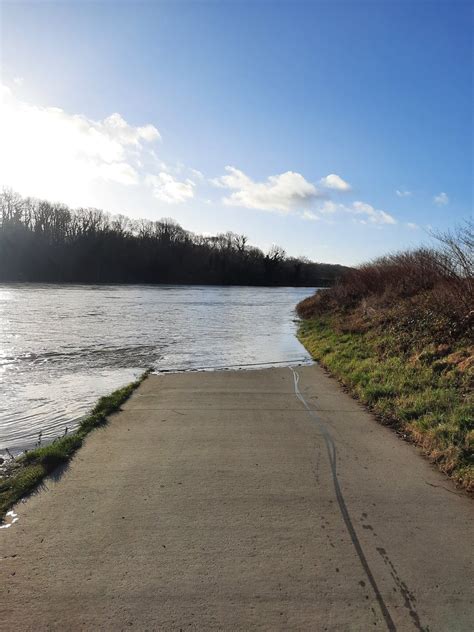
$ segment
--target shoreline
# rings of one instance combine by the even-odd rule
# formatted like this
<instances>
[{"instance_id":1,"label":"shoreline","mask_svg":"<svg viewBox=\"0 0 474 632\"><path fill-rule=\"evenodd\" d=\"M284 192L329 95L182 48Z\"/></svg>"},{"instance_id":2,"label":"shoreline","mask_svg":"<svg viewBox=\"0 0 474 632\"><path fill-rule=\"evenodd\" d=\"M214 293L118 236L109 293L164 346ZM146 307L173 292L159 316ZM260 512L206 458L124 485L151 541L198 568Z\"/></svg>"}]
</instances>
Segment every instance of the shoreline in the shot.
<instances>
[{"instance_id":1,"label":"shoreline","mask_svg":"<svg viewBox=\"0 0 474 632\"><path fill-rule=\"evenodd\" d=\"M147 370L136 380L100 398L95 406L72 433L66 434L43 446L27 450L3 463L0 472L0 525L13 506L22 499L35 491L44 479L53 473L56 468L67 463L81 446L84 439L90 432L107 424L107 417L121 410L121 406L149 375L162 376L185 375L204 373L216 373L258 371L263 371L283 365L287 367L308 367L315 363L327 371L331 378L342 384L349 394L360 402L381 424L394 430L400 439L408 441L421 448L422 455L426 457L460 489L472 497L474 486L470 478L466 481L462 478L443 469L443 462L439 459L433 459L421 440L408 433L406 427L396 415L385 416L352 386L344 373L335 369L333 362L325 363L325 353L315 346L314 335L315 321L300 319L297 337L309 354L309 358L287 361L219 366L197 367L186 369Z\"/></svg>"},{"instance_id":2,"label":"shoreline","mask_svg":"<svg viewBox=\"0 0 474 632\"><path fill-rule=\"evenodd\" d=\"M1 359L3 405L1 413L0 447L10 449L15 455L37 446L40 430L44 444L63 434L66 425L72 430L100 397L134 380L148 367L164 370L264 362L269 364L308 356L295 336L294 309L298 301L311 294L313 290L302 288L270 288L171 286L108 286L18 285L3 287L0 303L4 324L0 337L3 354Z\"/></svg>"},{"instance_id":3,"label":"shoreline","mask_svg":"<svg viewBox=\"0 0 474 632\"><path fill-rule=\"evenodd\" d=\"M121 410L121 406L150 374L152 370L147 370L136 380L100 398L89 414L85 416L73 432L65 434L44 446L25 451L18 456L2 463L3 475L0 470L0 526L11 508L24 497L34 492L44 479L55 471L58 467L67 463L82 445L84 438L94 430L107 424L109 416Z\"/></svg>"},{"instance_id":4,"label":"shoreline","mask_svg":"<svg viewBox=\"0 0 474 632\"><path fill-rule=\"evenodd\" d=\"M201 287L206 288L248 288L271 289L314 289L312 290L326 289L332 285L266 285L262 284L258 285L241 284L203 283L181 282L183 283L159 282L155 283L149 282L121 282L105 281L101 282L69 281L23 281L19 280L13 281L0 280L0 285L11 286L59 286L82 286L91 287L96 286L101 287L106 286L155 287L190 287L197 288Z\"/></svg>"},{"instance_id":5,"label":"shoreline","mask_svg":"<svg viewBox=\"0 0 474 632\"><path fill-rule=\"evenodd\" d=\"M147 370L136 380L100 398L97 403L72 432L63 435L44 445L25 450L14 456L7 448L4 452L7 456L0 465L0 528L4 528L3 521L15 504L35 491L45 478L51 475L55 469L67 463L81 447L84 439L90 432L107 424L109 416L120 411L123 404L149 375L178 375L182 374L243 371L255 371L268 369L283 365L287 367L309 366L314 363L311 357L287 361L207 367L198 367L186 369Z\"/></svg>"}]
</instances>

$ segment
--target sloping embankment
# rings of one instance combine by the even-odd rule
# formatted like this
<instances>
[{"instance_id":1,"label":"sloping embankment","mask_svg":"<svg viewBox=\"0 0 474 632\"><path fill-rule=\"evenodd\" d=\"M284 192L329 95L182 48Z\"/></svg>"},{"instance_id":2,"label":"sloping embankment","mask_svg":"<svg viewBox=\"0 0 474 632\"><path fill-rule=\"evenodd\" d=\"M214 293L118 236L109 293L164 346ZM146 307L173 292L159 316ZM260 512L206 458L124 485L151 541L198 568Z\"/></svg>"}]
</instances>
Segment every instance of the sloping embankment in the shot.
<instances>
[{"instance_id":1,"label":"sloping embankment","mask_svg":"<svg viewBox=\"0 0 474 632\"><path fill-rule=\"evenodd\" d=\"M312 356L345 385L351 393L370 408L384 424L390 425L422 448L424 452L440 469L468 491L474 491L473 431L474 409L472 386L474 364L473 349L466 344L426 344L422 350L409 349L403 352L394 333L381 327L366 328L358 331L347 321L327 316L305 320L300 324L299 337Z\"/></svg>"}]
</instances>

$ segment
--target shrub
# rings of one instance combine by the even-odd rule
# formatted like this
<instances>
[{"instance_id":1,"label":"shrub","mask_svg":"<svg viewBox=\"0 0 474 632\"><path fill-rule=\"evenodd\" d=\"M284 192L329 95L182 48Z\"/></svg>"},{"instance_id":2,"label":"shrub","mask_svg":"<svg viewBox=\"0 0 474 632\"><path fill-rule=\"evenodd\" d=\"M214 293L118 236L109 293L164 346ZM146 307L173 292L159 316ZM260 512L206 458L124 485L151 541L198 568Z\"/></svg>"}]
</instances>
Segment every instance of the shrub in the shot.
<instances>
[{"instance_id":1,"label":"shrub","mask_svg":"<svg viewBox=\"0 0 474 632\"><path fill-rule=\"evenodd\" d=\"M333 288L323 290L301 302L298 307L298 314L305 319L325 315L340 315L350 330L361 330L367 325L381 323L414 336L435 337L439 342L457 340L470 333L474 319L474 224L467 221L462 227L453 232L435 235L439 244L437 248L422 247L416 250L391 254L360 266L346 273Z\"/></svg>"}]
</instances>

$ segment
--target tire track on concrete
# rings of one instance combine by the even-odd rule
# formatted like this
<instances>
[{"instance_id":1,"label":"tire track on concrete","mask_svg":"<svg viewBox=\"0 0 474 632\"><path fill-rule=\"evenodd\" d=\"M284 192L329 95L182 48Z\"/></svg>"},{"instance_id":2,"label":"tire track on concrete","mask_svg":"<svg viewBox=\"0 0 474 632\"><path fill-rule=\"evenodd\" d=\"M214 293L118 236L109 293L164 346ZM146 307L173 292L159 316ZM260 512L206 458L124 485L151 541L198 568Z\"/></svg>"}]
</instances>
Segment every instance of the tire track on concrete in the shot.
<instances>
[{"instance_id":1,"label":"tire track on concrete","mask_svg":"<svg viewBox=\"0 0 474 632\"><path fill-rule=\"evenodd\" d=\"M352 522L339 482L337 472L337 464L336 460L337 450L331 435L327 428L316 414L310 407L301 393L299 389L299 374L290 366L294 379L294 383L295 395L304 406L311 417L315 421L320 432L325 442L330 464L334 488L339 508L347 530L367 578L374 592L376 599L389 632L396 632L396 627L394 623L382 596L361 545Z\"/></svg>"}]
</instances>

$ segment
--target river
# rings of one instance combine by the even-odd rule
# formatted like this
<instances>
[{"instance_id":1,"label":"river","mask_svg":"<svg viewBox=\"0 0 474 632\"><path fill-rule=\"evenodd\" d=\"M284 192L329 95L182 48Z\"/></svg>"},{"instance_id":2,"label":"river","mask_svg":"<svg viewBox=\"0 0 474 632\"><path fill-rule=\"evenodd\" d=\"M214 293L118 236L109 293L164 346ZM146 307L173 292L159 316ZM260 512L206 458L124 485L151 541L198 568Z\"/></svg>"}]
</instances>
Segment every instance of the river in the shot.
<instances>
[{"instance_id":1,"label":"river","mask_svg":"<svg viewBox=\"0 0 474 632\"><path fill-rule=\"evenodd\" d=\"M41 432L44 443L75 427L99 397L131 381L150 366L154 371L187 370L290 364L309 361L309 355L295 337L295 304L315 291L310 288L274 288L198 286L76 285L0 284L0 455L8 448L14 455L34 446Z\"/></svg>"}]
</instances>

